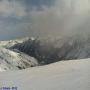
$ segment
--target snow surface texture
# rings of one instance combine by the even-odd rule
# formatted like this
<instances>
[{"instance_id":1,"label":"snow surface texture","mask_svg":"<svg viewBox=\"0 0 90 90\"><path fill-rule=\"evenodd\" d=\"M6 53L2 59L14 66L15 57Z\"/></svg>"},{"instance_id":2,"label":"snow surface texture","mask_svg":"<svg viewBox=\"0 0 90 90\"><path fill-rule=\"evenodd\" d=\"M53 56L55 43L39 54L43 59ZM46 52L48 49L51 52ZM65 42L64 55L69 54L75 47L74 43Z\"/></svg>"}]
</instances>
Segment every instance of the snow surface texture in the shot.
<instances>
[{"instance_id":1,"label":"snow surface texture","mask_svg":"<svg viewBox=\"0 0 90 90\"><path fill-rule=\"evenodd\" d=\"M0 41L0 71L13 70L19 70L27 68L32 67L39 65L37 60L35 58L28 55L24 53L14 49L15 50L10 50L9 48L16 44L18 44L22 43L27 40L29 39L29 38L26 38L22 39L15 40L5 41ZM30 40L34 40L34 38L30 38L30 39Z\"/></svg>"},{"instance_id":2,"label":"snow surface texture","mask_svg":"<svg viewBox=\"0 0 90 90\"><path fill-rule=\"evenodd\" d=\"M90 69L90 59L84 59L84 60L62 61L52 64L43 66L36 67L29 69L27 69L19 71L16 71L12 72L14 71L4 72L0 73L0 87L7 86L11 87L14 86L18 87L18 90L90 90L90 71L89 73Z\"/></svg>"},{"instance_id":3,"label":"snow surface texture","mask_svg":"<svg viewBox=\"0 0 90 90\"><path fill-rule=\"evenodd\" d=\"M9 70L16 70L23 69L35 66L39 65L38 64L37 60L32 57L29 56L25 54L20 52L18 53L4 48L0 48L0 71Z\"/></svg>"}]
</instances>

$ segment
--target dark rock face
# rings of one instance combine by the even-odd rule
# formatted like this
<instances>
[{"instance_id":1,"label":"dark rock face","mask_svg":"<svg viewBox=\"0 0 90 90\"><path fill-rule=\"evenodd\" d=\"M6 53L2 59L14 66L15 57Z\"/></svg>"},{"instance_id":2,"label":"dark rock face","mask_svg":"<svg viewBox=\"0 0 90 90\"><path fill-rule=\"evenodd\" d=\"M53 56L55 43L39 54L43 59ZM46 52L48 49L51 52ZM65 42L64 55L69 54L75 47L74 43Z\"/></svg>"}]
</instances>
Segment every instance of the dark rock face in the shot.
<instances>
[{"instance_id":1,"label":"dark rock face","mask_svg":"<svg viewBox=\"0 0 90 90\"><path fill-rule=\"evenodd\" d=\"M11 49L17 50L16 49L29 55L36 58L41 66L41 64L48 64L54 62L56 62L56 59L58 62L57 58L58 59L57 53L58 49L53 47L53 45L45 44L42 45L42 42L39 40L32 40L34 41L30 40L28 40L22 43L17 44L10 48Z\"/></svg>"},{"instance_id":2,"label":"dark rock face","mask_svg":"<svg viewBox=\"0 0 90 90\"><path fill-rule=\"evenodd\" d=\"M19 43L15 45L10 48L11 49L15 50L16 49L29 55L37 59L40 65L47 64L48 64L62 60L78 59L89 58L90 58L90 39L88 38L75 38L69 37L71 38L63 39L51 42L49 40L48 42L37 39L33 40L30 39L22 43Z\"/></svg>"}]
</instances>

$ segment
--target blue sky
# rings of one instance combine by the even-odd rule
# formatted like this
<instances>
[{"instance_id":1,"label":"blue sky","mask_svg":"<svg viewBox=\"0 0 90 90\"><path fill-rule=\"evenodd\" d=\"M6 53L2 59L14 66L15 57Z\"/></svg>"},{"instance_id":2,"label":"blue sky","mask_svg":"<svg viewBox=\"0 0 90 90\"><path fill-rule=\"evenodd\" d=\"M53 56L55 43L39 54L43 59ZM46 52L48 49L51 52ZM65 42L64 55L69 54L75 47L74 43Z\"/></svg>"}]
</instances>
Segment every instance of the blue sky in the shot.
<instances>
[{"instance_id":1,"label":"blue sky","mask_svg":"<svg viewBox=\"0 0 90 90\"><path fill-rule=\"evenodd\" d=\"M0 40L16 39L17 38L32 36L36 37L38 36L43 37L52 36L54 37L63 35L68 34L74 33L77 31L81 31L79 30L86 31L84 30L90 31L88 26L90 22L90 4L89 0L0 0ZM85 24L85 29L83 29L83 28ZM85 23L88 22L88 24Z\"/></svg>"}]
</instances>

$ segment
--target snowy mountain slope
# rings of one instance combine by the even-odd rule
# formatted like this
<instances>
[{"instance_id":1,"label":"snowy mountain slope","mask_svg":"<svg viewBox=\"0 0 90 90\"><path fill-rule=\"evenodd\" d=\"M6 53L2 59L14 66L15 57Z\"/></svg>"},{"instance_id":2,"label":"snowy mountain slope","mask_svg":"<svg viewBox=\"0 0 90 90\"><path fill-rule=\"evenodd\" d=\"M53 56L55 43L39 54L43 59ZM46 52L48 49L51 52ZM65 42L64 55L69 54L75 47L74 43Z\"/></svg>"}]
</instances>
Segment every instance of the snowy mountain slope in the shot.
<instances>
[{"instance_id":1,"label":"snowy mountain slope","mask_svg":"<svg viewBox=\"0 0 90 90\"><path fill-rule=\"evenodd\" d=\"M0 48L0 71L9 70L14 70L23 69L35 66L39 65L38 64L38 63L36 59L25 54L20 52L15 52L8 49L2 48Z\"/></svg>"},{"instance_id":2,"label":"snowy mountain slope","mask_svg":"<svg viewBox=\"0 0 90 90\"><path fill-rule=\"evenodd\" d=\"M41 65L46 64L48 64L62 60L78 59L90 58L90 36L85 37L79 36L77 36L73 37L75 36L72 37L62 38L54 40L48 40L50 39L45 40L41 39L36 39L32 41L31 40L27 40L22 43L18 43L14 45L11 47L9 48L12 49L16 49L29 55L36 58Z\"/></svg>"},{"instance_id":3,"label":"snowy mountain slope","mask_svg":"<svg viewBox=\"0 0 90 90\"><path fill-rule=\"evenodd\" d=\"M0 45L1 49L3 47L9 50L10 51L16 52L19 53L21 52L27 54L27 56L34 57L38 63L38 65L45 65L59 61L64 60L82 59L86 58L90 58L90 36L86 37L79 36L75 37L77 36L73 37L75 36L71 37L64 38L52 39L48 39L32 38L25 38L17 40L3 41L1 41ZM17 59L17 56L14 58L12 59ZM23 68L19 67L17 67L21 69ZM7 53L9 53L8 51ZM23 54L22 56L24 56ZM0 61L2 61L1 59ZM11 61L11 58L10 59ZM35 65L36 67L36 64ZM30 66L31 68L31 65Z\"/></svg>"},{"instance_id":4,"label":"snowy mountain slope","mask_svg":"<svg viewBox=\"0 0 90 90\"><path fill-rule=\"evenodd\" d=\"M27 37L23 38L14 40L4 41L0 41L0 47L3 47L8 48L14 46L16 44L23 43L25 41L30 40L28 39L33 40L35 39L33 37L29 38L30 37Z\"/></svg>"},{"instance_id":5,"label":"snowy mountain slope","mask_svg":"<svg viewBox=\"0 0 90 90\"><path fill-rule=\"evenodd\" d=\"M89 73L90 69L90 59L82 59L84 60L79 60L61 61L53 64L37 67L36 67L29 69L18 71L10 72L12 71L6 72L4 72L0 73L0 87L6 87L4 86L8 87L8 86L10 87L15 86L19 89L17 90L90 90L90 71Z\"/></svg>"}]
</instances>

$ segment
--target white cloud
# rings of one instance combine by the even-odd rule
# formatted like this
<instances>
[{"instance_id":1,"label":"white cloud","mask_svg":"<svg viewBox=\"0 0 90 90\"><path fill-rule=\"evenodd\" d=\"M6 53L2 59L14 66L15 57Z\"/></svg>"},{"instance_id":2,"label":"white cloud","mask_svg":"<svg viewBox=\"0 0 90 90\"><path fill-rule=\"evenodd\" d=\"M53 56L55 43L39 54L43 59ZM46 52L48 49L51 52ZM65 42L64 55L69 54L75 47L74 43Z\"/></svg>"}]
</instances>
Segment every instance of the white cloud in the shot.
<instances>
[{"instance_id":1,"label":"white cloud","mask_svg":"<svg viewBox=\"0 0 90 90\"><path fill-rule=\"evenodd\" d=\"M44 36L50 35L54 37L55 36L60 36L64 34L69 34L69 35L76 31L81 29L81 30L85 32L85 30L86 30L90 31L89 29L90 28L84 25L87 25L87 24L83 24L88 21L88 24L89 26L90 24L90 1L88 0L56 0L56 1L55 5L48 7L44 5L40 5L42 6L42 9L40 10L37 9L37 6L33 6L33 10L27 13L26 12L26 7L19 2L18 2L15 0L10 1L10 2L7 0L3 0L1 1L0 2L0 15L8 17L9 16L19 17L28 16L28 21L24 18L25 19L21 21L23 21L25 20L24 24L23 22L19 22L14 28L14 30L12 30L12 27L10 31L14 32L18 31L20 33L24 35L35 35L33 36L37 35ZM79 27L85 27L87 28L82 28L76 29ZM2 25L1 24L1 26L5 27L6 26L3 26L4 25L6 25L4 24ZM5 31L6 32L7 27L6 27ZM12 26L7 26L9 27L11 27Z\"/></svg>"},{"instance_id":2,"label":"white cloud","mask_svg":"<svg viewBox=\"0 0 90 90\"><path fill-rule=\"evenodd\" d=\"M49 8L45 6L41 7L44 9L41 11L36 11L38 10L34 8L34 11L33 9L31 13L30 11L32 18L32 28L35 32L35 30L41 34L45 35L46 33L46 35L49 34L49 35L51 34L52 36L56 35L60 35L69 33L69 35L71 31L75 31L75 27L76 28L83 25L83 23L85 23L89 17L90 13L90 4L89 0L56 0L56 2L54 6L53 7L49 7Z\"/></svg>"},{"instance_id":3,"label":"white cloud","mask_svg":"<svg viewBox=\"0 0 90 90\"><path fill-rule=\"evenodd\" d=\"M90 1L88 0L57 0L56 5L58 8L61 8L62 5L62 7L64 11L68 10L72 10L73 13L78 14L83 14L88 12L89 10L90 12ZM60 4L61 2L61 5Z\"/></svg>"},{"instance_id":4,"label":"white cloud","mask_svg":"<svg viewBox=\"0 0 90 90\"><path fill-rule=\"evenodd\" d=\"M13 16L20 16L18 17L23 16L27 15L26 14L25 9L25 7L24 7L19 3L15 1L2 0L1 2L0 0L0 15L3 16L7 16L5 17L10 16L12 15Z\"/></svg>"}]
</instances>

